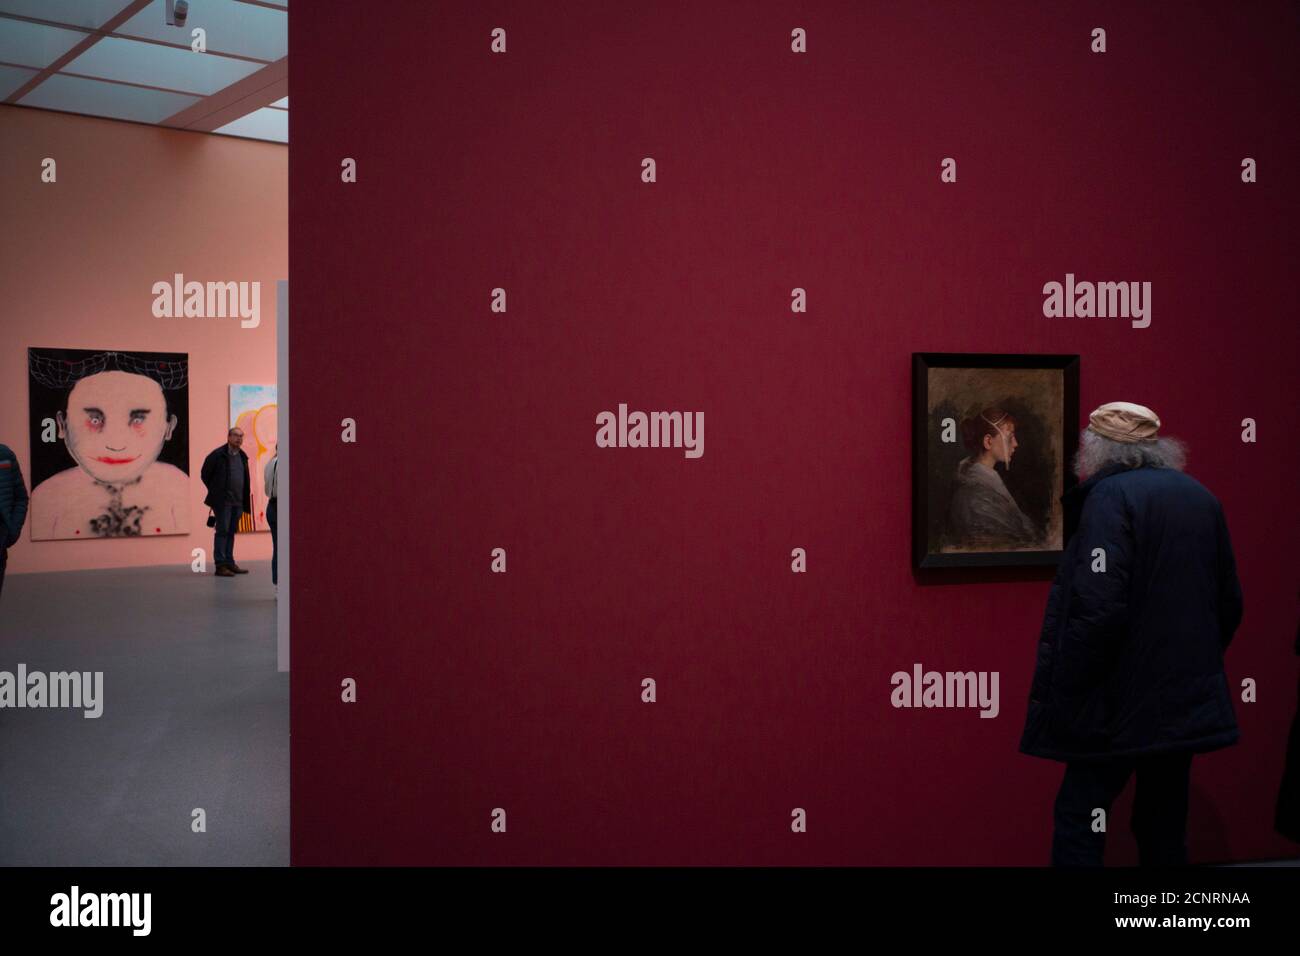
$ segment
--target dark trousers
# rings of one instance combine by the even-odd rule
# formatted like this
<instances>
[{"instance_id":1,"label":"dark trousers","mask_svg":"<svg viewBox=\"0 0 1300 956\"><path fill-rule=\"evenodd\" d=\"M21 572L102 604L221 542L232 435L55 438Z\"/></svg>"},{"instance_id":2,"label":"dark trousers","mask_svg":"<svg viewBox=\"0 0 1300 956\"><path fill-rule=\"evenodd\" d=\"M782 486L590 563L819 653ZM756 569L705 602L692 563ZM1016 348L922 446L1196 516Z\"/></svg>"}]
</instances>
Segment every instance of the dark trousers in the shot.
<instances>
[{"instance_id":1,"label":"dark trousers","mask_svg":"<svg viewBox=\"0 0 1300 956\"><path fill-rule=\"evenodd\" d=\"M217 511L214 538L214 561L217 567L234 564L233 547L242 511L240 505L225 503Z\"/></svg>"},{"instance_id":2,"label":"dark trousers","mask_svg":"<svg viewBox=\"0 0 1300 956\"><path fill-rule=\"evenodd\" d=\"M1123 760L1068 763L1055 804L1052 861L1053 866L1102 866L1105 832L1093 832L1094 810L1105 809L1107 828L1111 826L1110 807L1131 776L1136 772L1136 790L1130 827L1137 841L1140 865L1186 865L1187 855L1185 838L1192 753L1177 753Z\"/></svg>"},{"instance_id":3,"label":"dark trousers","mask_svg":"<svg viewBox=\"0 0 1300 956\"><path fill-rule=\"evenodd\" d=\"M273 551L271 562L271 574L273 585L278 584L277 573L277 499L273 497L269 499L265 514L272 535Z\"/></svg>"},{"instance_id":4,"label":"dark trousers","mask_svg":"<svg viewBox=\"0 0 1300 956\"><path fill-rule=\"evenodd\" d=\"M1275 830L1294 842L1300 843L1300 710L1298 710L1293 720L1289 734L1282 782L1277 801L1275 816Z\"/></svg>"}]
</instances>

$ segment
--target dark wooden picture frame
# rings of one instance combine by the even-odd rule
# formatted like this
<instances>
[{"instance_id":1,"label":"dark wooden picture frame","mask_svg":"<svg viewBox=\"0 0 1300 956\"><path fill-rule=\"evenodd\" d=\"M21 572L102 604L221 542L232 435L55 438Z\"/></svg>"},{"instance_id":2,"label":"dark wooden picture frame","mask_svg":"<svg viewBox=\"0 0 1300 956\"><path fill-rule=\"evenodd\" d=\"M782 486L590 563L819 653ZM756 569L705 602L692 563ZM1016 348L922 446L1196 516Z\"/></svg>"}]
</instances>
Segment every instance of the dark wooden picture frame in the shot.
<instances>
[{"instance_id":1,"label":"dark wooden picture frame","mask_svg":"<svg viewBox=\"0 0 1300 956\"><path fill-rule=\"evenodd\" d=\"M934 548L937 528L942 528L946 517L936 507L936 498L943 499L935 470L943 466L935 460L939 439L932 420L930 371L937 369L1006 370L1060 370L1062 374L1061 421L1047 423L1060 428L1061 460L1055 464L1060 468L1062 495L1077 482L1071 470L1078 443L1079 401L1079 355L1048 354L966 353L913 353L913 487L912 504L913 526L913 566L917 569L973 567L1037 567L1058 565L1065 544L1074 529L1065 525L1065 516L1059 500L1048 504L1048 516L1061 522L1061 548L1042 550L1015 549L946 551ZM948 452L944 457L949 459L962 448L959 439L957 452ZM1009 457L1014 465L1016 452Z\"/></svg>"}]
</instances>

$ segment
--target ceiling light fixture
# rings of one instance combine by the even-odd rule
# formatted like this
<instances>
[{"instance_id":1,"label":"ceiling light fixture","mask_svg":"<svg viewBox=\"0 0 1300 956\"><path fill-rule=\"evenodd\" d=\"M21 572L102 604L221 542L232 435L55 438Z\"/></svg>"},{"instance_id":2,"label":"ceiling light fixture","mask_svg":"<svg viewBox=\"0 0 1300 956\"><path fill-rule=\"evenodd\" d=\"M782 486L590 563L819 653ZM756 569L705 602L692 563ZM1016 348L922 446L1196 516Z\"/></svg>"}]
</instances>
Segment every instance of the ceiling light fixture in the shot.
<instances>
[{"instance_id":1,"label":"ceiling light fixture","mask_svg":"<svg viewBox=\"0 0 1300 956\"><path fill-rule=\"evenodd\" d=\"M165 8L166 24L179 27L184 27L187 17L189 5L188 0L166 0Z\"/></svg>"}]
</instances>

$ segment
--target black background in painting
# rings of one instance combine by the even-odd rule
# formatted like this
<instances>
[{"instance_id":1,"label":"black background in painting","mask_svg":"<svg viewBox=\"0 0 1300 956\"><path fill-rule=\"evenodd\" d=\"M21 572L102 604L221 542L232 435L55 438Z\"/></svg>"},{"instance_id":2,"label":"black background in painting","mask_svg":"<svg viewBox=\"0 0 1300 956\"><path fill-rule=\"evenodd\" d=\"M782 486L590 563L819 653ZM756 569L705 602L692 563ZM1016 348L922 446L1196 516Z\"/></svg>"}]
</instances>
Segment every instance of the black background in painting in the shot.
<instances>
[{"instance_id":1,"label":"black background in painting","mask_svg":"<svg viewBox=\"0 0 1300 956\"><path fill-rule=\"evenodd\" d=\"M33 489L46 479L76 464L69 454L63 439L48 443L41 440L45 418L54 418L57 411L65 411L73 383L66 388L56 389L41 383L31 373L31 360L33 356L60 362L76 363L102 355L106 350L29 348L29 420L31 485ZM177 416L178 424L170 439L165 443L157 461L173 465L189 474L188 415L188 375L183 386L163 390L169 414ZM188 354L117 350L134 358L144 358L157 365L183 363L188 367ZM108 368L113 371L118 367L110 363Z\"/></svg>"}]
</instances>

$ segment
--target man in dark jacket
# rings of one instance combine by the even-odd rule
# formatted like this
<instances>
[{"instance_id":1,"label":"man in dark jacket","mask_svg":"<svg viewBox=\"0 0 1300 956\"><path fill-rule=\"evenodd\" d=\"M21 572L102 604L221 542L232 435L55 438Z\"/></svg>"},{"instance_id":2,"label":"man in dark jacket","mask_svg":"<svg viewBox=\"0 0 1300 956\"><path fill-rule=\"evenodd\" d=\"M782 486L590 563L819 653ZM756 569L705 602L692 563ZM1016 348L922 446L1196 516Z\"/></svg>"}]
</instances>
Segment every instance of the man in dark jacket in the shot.
<instances>
[{"instance_id":1,"label":"man in dark jacket","mask_svg":"<svg viewBox=\"0 0 1300 956\"><path fill-rule=\"evenodd\" d=\"M216 576L231 576L248 573L234 562L233 547L241 515L251 511L251 498L248 459L241 447L244 435L239 428L230 428L227 443L211 452L205 459L201 469L201 478L208 492L204 502L214 512L216 519L213 556Z\"/></svg>"},{"instance_id":2,"label":"man in dark jacket","mask_svg":"<svg viewBox=\"0 0 1300 956\"><path fill-rule=\"evenodd\" d=\"M1191 755L1230 746L1239 736L1222 657L1242 617L1242 598L1222 506L1206 488L1182 472L1184 452L1177 440L1157 437L1160 421L1150 409L1128 403L1111 403L1094 410L1082 438L1075 469L1085 480L1064 497L1068 526L1075 526L1049 595L1020 751L1068 764L1054 809L1053 865L1102 865L1106 816L1131 775L1138 775L1132 825L1142 864L1186 864L1185 834Z\"/></svg>"},{"instance_id":3,"label":"man in dark jacket","mask_svg":"<svg viewBox=\"0 0 1300 956\"><path fill-rule=\"evenodd\" d=\"M29 496L15 455L9 447L0 443L0 591L2 591L5 571L7 564L7 550L18 541L27 513Z\"/></svg>"}]
</instances>

